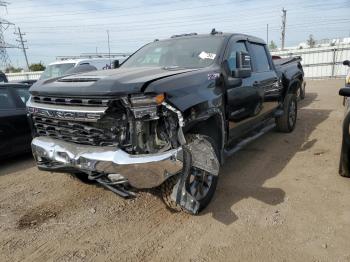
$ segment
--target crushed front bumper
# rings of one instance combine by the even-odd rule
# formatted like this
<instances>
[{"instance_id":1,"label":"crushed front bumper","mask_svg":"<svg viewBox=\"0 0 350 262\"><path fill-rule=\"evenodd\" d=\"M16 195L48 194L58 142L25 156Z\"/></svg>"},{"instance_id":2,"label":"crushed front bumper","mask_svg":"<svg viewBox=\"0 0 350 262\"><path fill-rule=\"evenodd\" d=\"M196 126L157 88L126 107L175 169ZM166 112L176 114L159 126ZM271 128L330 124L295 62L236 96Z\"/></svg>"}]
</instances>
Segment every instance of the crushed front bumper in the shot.
<instances>
[{"instance_id":1,"label":"crushed front bumper","mask_svg":"<svg viewBox=\"0 0 350 262\"><path fill-rule=\"evenodd\" d=\"M58 172L77 171L81 171L87 173L119 174L125 178L133 188L151 188L156 187L163 183L169 177L181 171L183 167L182 158L182 148L173 149L168 151L155 154L135 155L131 155L118 148L112 147L101 147L75 144L47 137L35 137L32 142L32 149L34 157L38 164L39 169Z\"/></svg>"}]
</instances>

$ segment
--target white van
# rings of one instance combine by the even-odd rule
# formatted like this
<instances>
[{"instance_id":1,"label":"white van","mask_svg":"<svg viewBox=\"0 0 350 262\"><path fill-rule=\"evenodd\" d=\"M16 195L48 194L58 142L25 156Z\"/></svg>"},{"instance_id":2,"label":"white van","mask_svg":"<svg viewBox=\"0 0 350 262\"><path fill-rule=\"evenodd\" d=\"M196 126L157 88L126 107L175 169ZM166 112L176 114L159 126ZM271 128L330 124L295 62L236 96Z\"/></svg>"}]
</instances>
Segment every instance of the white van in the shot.
<instances>
[{"instance_id":1,"label":"white van","mask_svg":"<svg viewBox=\"0 0 350 262\"><path fill-rule=\"evenodd\" d=\"M92 59L71 59L59 61L54 62L48 65L45 70L40 77L40 79L46 79L55 77L59 77L65 74L67 71L79 66L84 65L90 65L94 67L98 70L104 70L113 68L113 64L116 59L96 58ZM120 64L122 62L121 59L118 59Z\"/></svg>"}]
</instances>

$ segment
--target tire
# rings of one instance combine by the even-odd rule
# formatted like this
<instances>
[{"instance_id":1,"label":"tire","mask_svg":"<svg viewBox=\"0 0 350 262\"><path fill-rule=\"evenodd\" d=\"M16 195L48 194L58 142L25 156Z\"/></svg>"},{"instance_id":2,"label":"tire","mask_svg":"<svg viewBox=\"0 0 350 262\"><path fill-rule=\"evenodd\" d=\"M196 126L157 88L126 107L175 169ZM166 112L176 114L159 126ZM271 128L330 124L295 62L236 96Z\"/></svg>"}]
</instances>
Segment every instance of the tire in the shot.
<instances>
[{"instance_id":1,"label":"tire","mask_svg":"<svg viewBox=\"0 0 350 262\"><path fill-rule=\"evenodd\" d=\"M342 143L342 145L340 158L339 167L339 174L340 176L350 178L349 166L348 157L348 147L344 144L344 140Z\"/></svg>"},{"instance_id":2,"label":"tire","mask_svg":"<svg viewBox=\"0 0 350 262\"><path fill-rule=\"evenodd\" d=\"M306 92L305 87L305 83L302 83L300 86L300 95L299 96L300 100L306 99L305 98L305 94Z\"/></svg>"},{"instance_id":3,"label":"tire","mask_svg":"<svg viewBox=\"0 0 350 262\"><path fill-rule=\"evenodd\" d=\"M195 167L191 167L191 175L189 180L192 178L201 177L203 184L207 183L208 187L205 194L199 198L197 194L193 195L193 184L196 182L194 179L191 185L191 181L185 181L186 190L199 202L199 208L198 213L208 206L215 193L218 181L218 175L212 175L206 171L199 169ZM182 174L178 174L173 176L168 179L160 186L160 190L161 196L164 202L169 209L175 212L183 211L187 212L171 198L173 191L174 186L177 184ZM216 161L219 161L218 155L218 148L214 140L207 136L201 135L191 135L186 136L187 143L190 143L196 139L204 139L209 142L212 148L215 153ZM198 176L198 172L203 172L203 175ZM199 193L195 191L194 192Z\"/></svg>"},{"instance_id":4,"label":"tire","mask_svg":"<svg viewBox=\"0 0 350 262\"><path fill-rule=\"evenodd\" d=\"M283 109L284 112L282 116L278 117L277 116L275 120L277 129L280 132L289 133L293 131L295 127L297 118L297 98L295 94L287 94L284 100Z\"/></svg>"}]
</instances>

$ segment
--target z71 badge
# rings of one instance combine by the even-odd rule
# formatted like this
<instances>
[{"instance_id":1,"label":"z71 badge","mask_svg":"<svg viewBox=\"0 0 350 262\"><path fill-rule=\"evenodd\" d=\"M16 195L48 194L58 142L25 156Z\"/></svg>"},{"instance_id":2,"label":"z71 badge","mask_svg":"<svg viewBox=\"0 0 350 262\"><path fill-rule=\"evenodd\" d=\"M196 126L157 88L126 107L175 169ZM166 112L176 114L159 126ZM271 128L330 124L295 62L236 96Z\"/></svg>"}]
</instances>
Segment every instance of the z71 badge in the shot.
<instances>
[{"instance_id":1,"label":"z71 badge","mask_svg":"<svg viewBox=\"0 0 350 262\"><path fill-rule=\"evenodd\" d=\"M208 74L208 80L214 80L220 77L220 73L212 73Z\"/></svg>"}]
</instances>

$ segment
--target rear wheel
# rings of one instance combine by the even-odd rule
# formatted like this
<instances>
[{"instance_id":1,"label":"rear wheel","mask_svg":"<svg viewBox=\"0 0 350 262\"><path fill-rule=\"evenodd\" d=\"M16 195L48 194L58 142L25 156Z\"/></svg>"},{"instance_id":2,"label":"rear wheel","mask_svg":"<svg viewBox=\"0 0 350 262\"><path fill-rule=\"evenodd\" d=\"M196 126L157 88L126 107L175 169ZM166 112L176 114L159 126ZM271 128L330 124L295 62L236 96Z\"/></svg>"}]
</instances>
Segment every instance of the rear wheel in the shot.
<instances>
[{"instance_id":1,"label":"rear wheel","mask_svg":"<svg viewBox=\"0 0 350 262\"><path fill-rule=\"evenodd\" d=\"M305 93L306 93L305 87L305 83L302 83L300 87L300 93L299 97L302 101L305 97Z\"/></svg>"},{"instance_id":2,"label":"rear wheel","mask_svg":"<svg viewBox=\"0 0 350 262\"><path fill-rule=\"evenodd\" d=\"M295 94L287 94L284 101L283 110L284 111L283 115L278 117L275 119L277 128L278 131L288 133L293 131L295 127L296 123L297 115L297 98Z\"/></svg>"},{"instance_id":3,"label":"rear wheel","mask_svg":"<svg viewBox=\"0 0 350 262\"><path fill-rule=\"evenodd\" d=\"M197 200L199 204L199 208L198 212L204 209L210 202L215 192L218 180L218 175L199 168L192 166L190 168L190 174L185 182L186 191L193 197ZM183 210L172 198L173 190L175 186L179 181L182 174L178 174L168 179L160 186L161 196L166 205L173 211L179 211ZM204 139L206 142L207 148L203 149L214 153L215 161L219 162L218 158L218 154L217 147L215 143L210 137L201 135L191 135L187 137L187 142L190 143L196 139Z\"/></svg>"}]
</instances>

